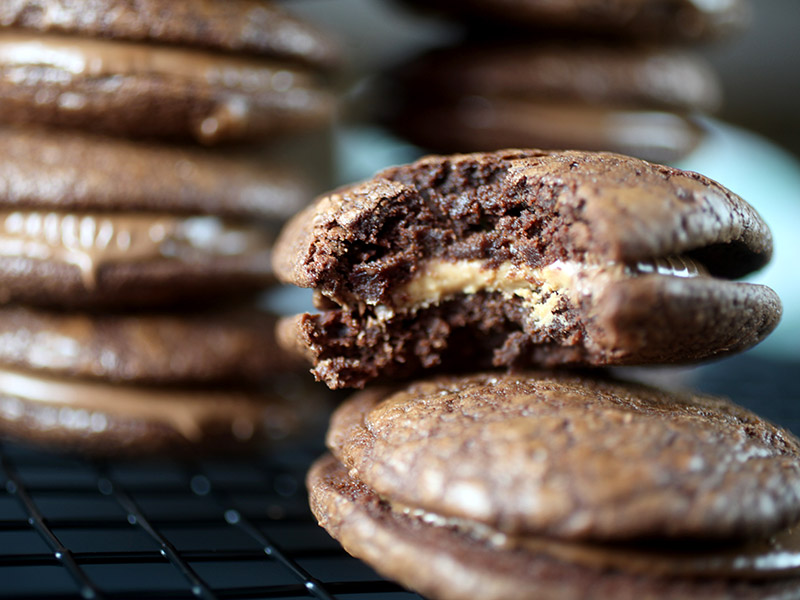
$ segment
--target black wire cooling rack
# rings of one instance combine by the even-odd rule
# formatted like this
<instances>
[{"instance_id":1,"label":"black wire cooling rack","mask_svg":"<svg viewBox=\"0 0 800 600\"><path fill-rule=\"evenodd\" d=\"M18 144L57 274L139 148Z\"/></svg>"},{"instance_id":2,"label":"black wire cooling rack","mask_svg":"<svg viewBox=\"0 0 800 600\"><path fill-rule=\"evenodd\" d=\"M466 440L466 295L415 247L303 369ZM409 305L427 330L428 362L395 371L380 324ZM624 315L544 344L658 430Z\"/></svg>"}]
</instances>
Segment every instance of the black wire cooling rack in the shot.
<instances>
[{"instance_id":1,"label":"black wire cooling rack","mask_svg":"<svg viewBox=\"0 0 800 600\"><path fill-rule=\"evenodd\" d=\"M322 451L315 443L284 447L256 458L173 462L99 462L56 455L7 443L0 448L0 598L85 599L197 598L201 599L314 598L321 600L408 600L421 598L383 579L367 566L349 556L312 520L303 483L308 465Z\"/></svg>"},{"instance_id":2,"label":"black wire cooling rack","mask_svg":"<svg viewBox=\"0 0 800 600\"><path fill-rule=\"evenodd\" d=\"M186 461L161 460L150 462L115 461L101 462L47 453L7 443L0 445L0 598L56 599L229 599L406 600L422 598L387 581L359 561L348 556L314 521L308 508L303 476L311 463L322 451L318 435L311 442L282 447L275 452L247 458ZM767 362L745 357L734 358L704 369L694 383L700 389L729 396L768 418L800 433L800 364Z\"/></svg>"}]
</instances>

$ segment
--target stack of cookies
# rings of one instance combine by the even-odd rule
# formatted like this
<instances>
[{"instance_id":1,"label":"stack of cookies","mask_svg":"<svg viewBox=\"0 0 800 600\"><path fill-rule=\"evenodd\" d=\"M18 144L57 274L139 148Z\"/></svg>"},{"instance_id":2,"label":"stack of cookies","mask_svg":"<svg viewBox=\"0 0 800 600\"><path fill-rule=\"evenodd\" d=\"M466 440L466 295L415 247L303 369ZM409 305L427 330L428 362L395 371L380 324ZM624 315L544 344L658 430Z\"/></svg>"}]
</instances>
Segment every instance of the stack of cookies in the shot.
<instances>
[{"instance_id":1,"label":"stack of cookies","mask_svg":"<svg viewBox=\"0 0 800 600\"><path fill-rule=\"evenodd\" d=\"M671 162L688 154L705 137L706 129L698 115L711 113L719 106L721 93L715 72L685 45L713 39L735 32L746 22L747 10L744 0L705 2L693 0L644 0L632 2L605 2L578 0L573 2L472 0L465 2L439 0L415 3L467 22L467 34L461 45L437 50L397 70L392 78L394 105L382 118L395 131L421 147L439 152L485 151L508 147L573 148L616 151L659 162Z\"/></svg>"},{"instance_id":2,"label":"stack of cookies","mask_svg":"<svg viewBox=\"0 0 800 600\"><path fill-rule=\"evenodd\" d=\"M294 430L308 411L308 402L298 402L276 376L297 366L274 348L274 317L256 308L255 296L274 282L269 258L279 225L307 203L306 183L299 176L244 156L257 152L241 144L271 141L277 136L328 125L333 114L333 97L318 80L336 61L336 50L324 36L271 3L260 0L122 1L17 0L0 4L0 308L0 430L17 438L100 452L235 447L267 435L282 436Z\"/></svg>"},{"instance_id":3,"label":"stack of cookies","mask_svg":"<svg viewBox=\"0 0 800 600\"><path fill-rule=\"evenodd\" d=\"M279 324L279 342L312 360L314 375L332 387L367 387L335 411L327 438L331 454L314 465L308 477L311 506L320 523L352 553L399 582L434 599L723 598L795 597L800 589L800 467L800 442L790 434L723 399L660 390L611 378L600 366L689 363L741 351L759 342L777 325L781 302L768 287L734 281L770 260L771 234L757 213L737 195L704 176L609 153L508 150L491 153L431 157L380 172L373 179L332 192L292 219L277 242L274 265L280 279L314 289L318 312L286 319ZM426 372L436 372L432 378L410 381Z\"/></svg>"}]
</instances>

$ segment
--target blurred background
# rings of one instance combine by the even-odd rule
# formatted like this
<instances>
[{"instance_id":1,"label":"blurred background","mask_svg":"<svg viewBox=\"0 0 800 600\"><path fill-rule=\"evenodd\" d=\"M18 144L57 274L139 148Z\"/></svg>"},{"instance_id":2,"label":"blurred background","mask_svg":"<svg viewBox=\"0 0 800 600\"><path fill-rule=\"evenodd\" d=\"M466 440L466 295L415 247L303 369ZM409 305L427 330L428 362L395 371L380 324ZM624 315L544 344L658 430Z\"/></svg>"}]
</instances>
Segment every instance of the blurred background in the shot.
<instances>
[{"instance_id":1,"label":"blurred background","mask_svg":"<svg viewBox=\"0 0 800 600\"><path fill-rule=\"evenodd\" d=\"M724 90L724 102L719 116L722 120L736 124L762 134L796 154L800 154L800 42L800 3L795 0L755 0L752 4L751 22L748 29L728 39L698 48L720 73ZM443 21L417 15L389 0L291 0L286 7L337 33L348 54L349 63L355 75L380 71L430 47L445 45L457 36L456 29Z\"/></svg>"}]
</instances>

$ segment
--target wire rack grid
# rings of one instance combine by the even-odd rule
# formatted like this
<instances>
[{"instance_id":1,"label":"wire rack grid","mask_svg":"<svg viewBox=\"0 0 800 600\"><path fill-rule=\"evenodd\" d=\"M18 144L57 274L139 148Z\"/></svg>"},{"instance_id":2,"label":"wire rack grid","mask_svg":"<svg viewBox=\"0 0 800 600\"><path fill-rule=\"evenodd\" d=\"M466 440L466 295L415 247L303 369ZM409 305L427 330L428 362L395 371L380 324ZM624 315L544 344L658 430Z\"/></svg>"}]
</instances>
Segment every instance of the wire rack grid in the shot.
<instances>
[{"instance_id":1,"label":"wire rack grid","mask_svg":"<svg viewBox=\"0 0 800 600\"><path fill-rule=\"evenodd\" d=\"M311 598L319 600L408 600L421 598L383 579L363 563L348 556L314 521L309 511L303 481L308 465L322 450L313 444L287 447L258 457L183 462L164 460L153 462L100 462L46 453L7 443L0 446L0 597L36 599L128 599L195 598L200 599Z\"/></svg>"}]
</instances>

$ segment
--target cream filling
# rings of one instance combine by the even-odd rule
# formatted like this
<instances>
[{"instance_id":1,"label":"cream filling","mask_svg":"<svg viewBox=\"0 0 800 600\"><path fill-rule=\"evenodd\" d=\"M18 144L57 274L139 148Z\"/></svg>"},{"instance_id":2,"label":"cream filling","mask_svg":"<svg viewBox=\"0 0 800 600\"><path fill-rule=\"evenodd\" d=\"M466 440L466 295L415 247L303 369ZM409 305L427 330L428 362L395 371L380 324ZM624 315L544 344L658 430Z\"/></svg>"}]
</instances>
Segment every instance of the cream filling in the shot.
<instances>
[{"instance_id":1,"label":"cream filling","mask_svg":"<svg viewBox=\"0 0 800 600\"><path fill-rule=\"evenodd\" d=\"M162 258L190 262L200 257L240 256L269 250L271 241L267 232L256 226L231 223L217 217L207 216L178 217L170 215L129 213L83 214L37 211L1 211L0 216L0 256L56 261L79 267L86 289L95 288L98 269L109 264L141 262Z\"/></svg>"},{"instance_id":2,"label":"cream filling","mask_svg":"<svg viewBox=\"0 0 800 600\"><path fill-rule=\"evenodd\" d=\"M800 572L800 527L787 529L765 540L729 544L712 547L688 541L685 547L678 547L675 542L666 542L660 547L654 544L645 545L599 544L563 541L533 536L509 536L481 523L459 518L449 518L433 513L400 505L391 505L391 510L416 518L434 527L452 528L473 538L501 549L521 549L539 554L544 554L565 562L600 569L610 569L656 576L700 577L710 576L745 579L794 577Z\"/></svg>"},{"instance_id":3,"label":"cream filling","mask_svg":"<svg viewBox=\"0 0 800 600\"><path fill-rule=\"evenodd\" d=\"M508 262L492 267L486 260L458 260L430 259L415 274L412 279L393 292L390 305L377 305L375 311L378 318L387 318L393 315L393 309L423 309L462 294L471 295L482 291L502 294L506 299L520 298L523 306L530 310L535 324L544 327L549 326L556 317L555 311L561 298L566 296L591 294L601 284L647 274L687 278L707 275L706 268L687 257L674 256L628 265L616 262L600 263L589 263L574 261L556 261L543 267L533 268Z\"/></svg>"},{"instance_id":4,"label":"cream filling","mask_svg":"<svg viewBox=\"0 0 800 600\"><path fill-rule=\"evenodd\" d=\"M9 420L21 420L29 414L24 403L32 403L40 409L33 414L42 429L63 428L99 433L109 428L108 417L113 417L167 425L192 442L203 438L204 424L230 422L232 435L243 441L251 438L264 416L263 408L258 402L242 393L129 386L98 382L54 378L8 369L0 369L0 416Z\"/></svg>"},{"instance_id":5,"label":"cream filling","mask_svg":"<svg viewBox=\"0 0 800 600\"><path fill-rule=\"evenodd\" d=\"M555 317L554 311L566 286L558 270L537 269L505 263L497 267L488 267L485 260L465 260L451 261L430 259L413 278L392 295L392 306L403 309L421 309L434 305L460 294L470 295L483 291L500 293L507 299L515 297L521 299L523 305L531 311L534 319L538 324L545 327L551 323Z\"/></svg>"}]
</instances>

